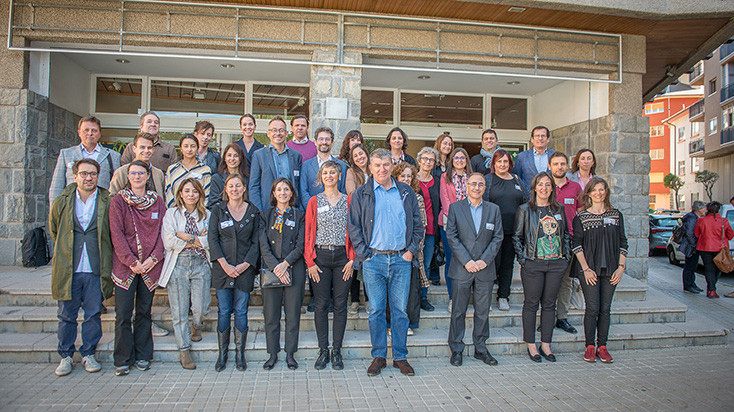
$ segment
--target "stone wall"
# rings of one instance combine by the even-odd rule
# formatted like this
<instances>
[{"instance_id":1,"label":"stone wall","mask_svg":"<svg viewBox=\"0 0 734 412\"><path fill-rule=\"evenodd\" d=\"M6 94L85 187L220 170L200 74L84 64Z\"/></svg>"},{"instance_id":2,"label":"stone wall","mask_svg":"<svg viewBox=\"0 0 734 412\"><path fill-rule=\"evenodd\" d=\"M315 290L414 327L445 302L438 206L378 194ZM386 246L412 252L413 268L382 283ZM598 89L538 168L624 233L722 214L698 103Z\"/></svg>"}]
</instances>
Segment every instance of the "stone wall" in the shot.
<instances>
[{"instance_id":1,"label":"stone wall","mask_svg":"<svg viewBox=\"0 0 734 412\"><path fill-rule=\"evenodd\" d=\"M25 89L5 88L0 90L0 265L21 264L20 241L27 230L46 224L49 210L48 199L48 190L53 169L60 149L77 143L76 126L80 117L59 107L49 104L48 99Z\"/></svg>"},{"instance_id":2,"label":"stone wall","mask_svg":"<svg viewBox=\"0 0 734 412\"><path fill-rule=\"evenodd\" d=\"M562 151L571 157L581 148L589 148L593 150L597 161L595 173L608 181L612 191L612 204L622 212L624 216L626 233L629 244L629 252L627 260L627 274L646 282L648 267L647 259L649 250L649 222L648 213L650 161L649 152L649 119L642 116L619 114L613 114L560 128L552 131L551 145L553 149Z\"/></svg>"}]
</instances>

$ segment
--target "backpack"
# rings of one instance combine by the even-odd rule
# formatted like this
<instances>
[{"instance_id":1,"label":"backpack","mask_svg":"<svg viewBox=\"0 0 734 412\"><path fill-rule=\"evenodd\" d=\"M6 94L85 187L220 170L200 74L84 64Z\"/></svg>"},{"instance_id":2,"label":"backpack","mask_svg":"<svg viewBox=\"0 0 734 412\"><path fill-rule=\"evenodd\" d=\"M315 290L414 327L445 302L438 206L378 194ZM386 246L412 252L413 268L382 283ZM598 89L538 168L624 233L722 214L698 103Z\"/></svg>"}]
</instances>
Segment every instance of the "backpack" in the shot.
<instances>
[{"instance_id":1,"label":"backpack","mask_svg":"<svg viewBox=\"0 0 734 412\"><path fill-rule=\"evenodd\" d=\"M680 244L682 241L685 234L684 231L683 224L681 223L674 228L672 232L672 239L674 243Z\"/></svg>"},{"instance_id":2,"label":"backpack","mask_svg":"<svg viewBox=\"0 0 734 412\"><path fill-rule=\"evenodd\" d=\"M46 265L51 259L47 238L43 226L41 226L26 232L21 242L22 258L23 267L37 267Z\"/></svg>"}]
</instances>

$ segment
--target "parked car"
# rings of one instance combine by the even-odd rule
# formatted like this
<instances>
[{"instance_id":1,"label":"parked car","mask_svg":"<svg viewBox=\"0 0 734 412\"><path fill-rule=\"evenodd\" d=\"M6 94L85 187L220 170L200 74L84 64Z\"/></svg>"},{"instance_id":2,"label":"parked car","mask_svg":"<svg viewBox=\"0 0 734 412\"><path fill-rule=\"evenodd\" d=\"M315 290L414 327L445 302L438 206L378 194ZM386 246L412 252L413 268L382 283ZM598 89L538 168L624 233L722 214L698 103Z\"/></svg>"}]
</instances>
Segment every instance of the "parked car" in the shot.
<instances>
[{"instance_id":1,"label":"parked car","mask_svg":"<svg viewBox=\"0 0 734 412\"><path fill-rule=\"evenodd\" d=\"M650 214L649 217L650 226L649 239L650 254L658 250L664 250L667 248L668 240L672 235L672 231L679 223L680 216L654 214Z\"/></svg>"},{"instance_id":2,"label":"parked car","mask_svg":"<svg viewBox=\"0 0 734 412\"><path fill-rule=\"evenodd\" d=\"M674 242L672 236L672 231L666 246L666 253L671 264L678 265L685 260L685 257L679 249L679 244ZM720 214L728 220L730 224L734 227L734 206L727 204L723 204L720 210ZM734 239L729 241L730 254L731 252L734 256ZM699 266L703 265L702 261L699 259Z\"/></svg>"}]
</instances>

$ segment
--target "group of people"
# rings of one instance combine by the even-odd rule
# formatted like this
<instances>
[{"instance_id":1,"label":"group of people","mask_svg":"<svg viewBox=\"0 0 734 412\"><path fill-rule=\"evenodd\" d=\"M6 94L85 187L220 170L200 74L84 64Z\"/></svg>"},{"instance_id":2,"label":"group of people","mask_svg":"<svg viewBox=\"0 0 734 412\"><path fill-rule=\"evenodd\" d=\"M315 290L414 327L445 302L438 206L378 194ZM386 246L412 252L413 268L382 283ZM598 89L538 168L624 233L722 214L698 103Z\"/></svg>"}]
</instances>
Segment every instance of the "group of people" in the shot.
<instances>
[{"instance_id":1,"label":"group of people","mask_svg":"<svg viewBox=\"0 0 734 412\"><path fill-rule=\"evenodd\" d=\"M167 288L172 324L183 369L195 369L190 343L201 340L204 317L209 311L212 287L216 290L218 355L215 370L226 369L231 338L234 334L235 368L246 370L249 295L257 285L261 288L268 358L262 368L273 369L281 349L281 314L285 314L285 358L288 368L296 370L301 312L308 279L319 351L314 368L344 368L341 350L349 313L358 313L362 283L368 306L372 361L367 371L373 377L387 366L387 336L391 334L393 366L406 376L415 374L407 359L407 338L419 325L421 310L436 310L427 297L428 286L441 284L437 261L444 257L444 277L449 294L451 365L462 365L466 312L471 298L474 306L474 357L492 366L498 363L486 348L493 284L498 283L498 309L508 310L514 260L520 264L525 299L522 308L523 338L532 361L556 361L550 346L554 327L577 333L567 320L572 277L580 278L586 302L584 321L587 361L613 361L606 348L612 296L624 273L627 242L621 213L610 204L610 187L596 174L594 152L583 148L574 157L570 174L567 155L549 149L550 131L542 125L531 130L532 148L513 157L499 146L496 130L483 131L481 153L472 158L446 133L417 153L417 161L406 152L408 136L396 126L385 139L385 147L369 152L361 133L355 129L346 135L338 158L330 153L336 137L329 127L319 127L309 140L309 119L299 114L290 120L293 138L287 141L287 121L277 115L268 121L268 146L254 139L256 117L246 114L239 119L243 138L226 146L221 153L209 148L215 126L204 120L180 139L181 160L173 146L159 138L160 118L150 111L141 116L140 130L121 156L99 144L102 124L92 115L81 119L78 130L82 144L61 150L50 190L50 231L55 244L52 272L52 293L59 302L58 352L62 359L55 373L61 377L72 371L79 308L84 310L81 353L84 369L91 373L102 369L94 356L101 334L102 301L115 295L114 373L126 376L132 367L149 370L153 352L151 308L156 288ZM536 315L540 306L541 345L536 345ZM334 312L330 343L329 312Z\"/></svg>"}]
</instances>

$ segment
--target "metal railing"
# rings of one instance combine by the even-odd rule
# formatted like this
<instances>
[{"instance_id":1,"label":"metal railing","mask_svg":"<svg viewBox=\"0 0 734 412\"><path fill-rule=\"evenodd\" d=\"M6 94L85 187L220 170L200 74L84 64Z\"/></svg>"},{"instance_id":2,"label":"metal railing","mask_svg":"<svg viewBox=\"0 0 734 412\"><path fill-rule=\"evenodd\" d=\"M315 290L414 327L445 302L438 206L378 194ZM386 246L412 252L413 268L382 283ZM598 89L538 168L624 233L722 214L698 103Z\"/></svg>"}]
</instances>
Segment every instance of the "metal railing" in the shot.
<instances>
[{"instance_id":1,"label":"metal railing","mask_svg":"<svg viewBox=\"0 0 734 412\"><path fill-rule=\"evenodd\" d=\"M704 102L706 102L702 99L689 107L689 119L691 119L703 113L704 111Z\"/></svg>"},{"instance_id":2,"label":"metal railing","mask_svg":"<svg viewBox=\"0 0 734 412\"><path fill-rule=\"evenodd\" d=\"M700 138L700 139L693 140L689 142L689 155L691 155L705 151L704 144L704 139Z\"/></svg>"},{"instance_id":3,"label":"metal railing","mask_svg":"<svg viewBox=\"0 0 734 412\"><path fill-rule=\"evenodd\" d=\"M734 98L734 83L732 83L728 85L723 87L720 91L720 100L722 104L727 101L733 98Z\"/></svg>"},{"instance_id":4,"label":"metal railing","mask_svg":"<svg viewBox=\"0 0 734 412\"><path fill-rule=\"evenodd\" d=\"M734 141L734 127L730 127L721 131L721 145Z\"/></svg>"},{"instance_id":5,"label":"metal railing","mask_svg":"<svg viewBox=\"0 0 734 412\"><path fill-rule=\"evenodd\" d=\"M703 65L701 61L694 66L693 71L690 76L690 81L693 82L695 78L696 79L704 74Z\"/></svg>"},{"instance_id":6,"label":"metal railing","mask_svg":"<svg viewBox=\"0 0 734 412\"><path fill-rule=\"evenodd\" d=\"M460 73L621 83L621 35L561 29L440 19L340 12L336 11L159 0L96 0L88 5L67 4L58 0L47 0L43 3L11 0L8 29L8 48L13 50L187 58L284 63L363 68L385 68L411 71ZM295 47L302 51L324 48L336 51L336 62L319 62L306 59L267 56L255 57L249 52L266 48L277 49L277 45ZM44 39L61 39L48 45L34 47L13 43L14 36ZM344 57L349 50L369 56L377 54L378 60L358 63ZM53 16L89 16L95 12L105 18L93 24L83 19L66 19ZM210 31L183 22L192 20L216 22ZM578 58L569 58L570 53L558 52L558 45L573 45ZM196 39L202 44L215 43L218 47L206 47L205 53L191 45ZM252 29L255 22L268 24L275 28L267 32ZM158 24L140 25L145 18L155 20ZM388 35L391 30L399 32L402 36ZM518 47L518 41L527 46Z\"/></svg>"},{"instance_id":7,"label":"metal railing","mask_svg":"<svg viewBox=\"0 0 734 412\"><path fill-rule=\"evenodd\" d=\"M729 42L731 43L725 43L720 47L719 52L720 56L720 60L723 60L733 53L734 53L734 42Z\"/></svg>"}]
</instances>

